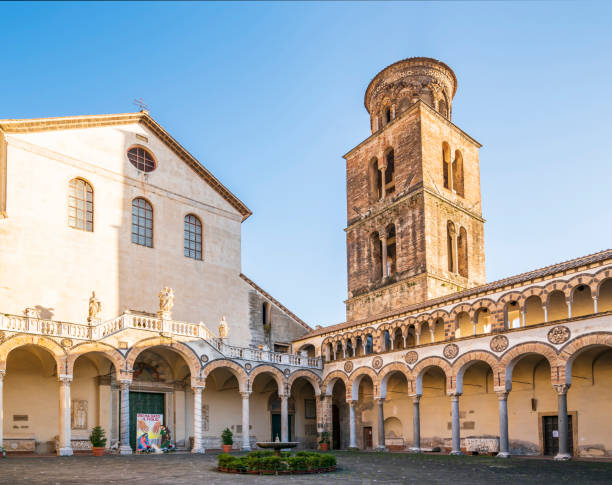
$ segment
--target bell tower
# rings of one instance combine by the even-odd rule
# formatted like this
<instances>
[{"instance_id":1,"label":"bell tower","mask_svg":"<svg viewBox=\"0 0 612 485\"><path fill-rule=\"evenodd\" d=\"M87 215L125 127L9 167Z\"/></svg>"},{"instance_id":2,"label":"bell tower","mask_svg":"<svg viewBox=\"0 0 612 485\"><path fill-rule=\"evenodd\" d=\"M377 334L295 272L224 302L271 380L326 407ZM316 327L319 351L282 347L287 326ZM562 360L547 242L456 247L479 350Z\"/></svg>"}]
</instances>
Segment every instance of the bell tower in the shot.
<instances>
[{"instance_id":1,"label":"bell tower","mask_svg":"<svg viewBox=\"0 0 612 485\"><path fill-rule=\"evenodd\" d=\"M372 135L345 155L347 188L347 229L348 298L346 302L347 321L358 321L482 284L485 280L484 239L484 221L482 217L478 152L481 145L451 122L452 103L457 87L456 75L446 64L431 58L409 58L388 66L374 77L365 92L365 106L370 116Z\"/></svg>"}]
</instances>

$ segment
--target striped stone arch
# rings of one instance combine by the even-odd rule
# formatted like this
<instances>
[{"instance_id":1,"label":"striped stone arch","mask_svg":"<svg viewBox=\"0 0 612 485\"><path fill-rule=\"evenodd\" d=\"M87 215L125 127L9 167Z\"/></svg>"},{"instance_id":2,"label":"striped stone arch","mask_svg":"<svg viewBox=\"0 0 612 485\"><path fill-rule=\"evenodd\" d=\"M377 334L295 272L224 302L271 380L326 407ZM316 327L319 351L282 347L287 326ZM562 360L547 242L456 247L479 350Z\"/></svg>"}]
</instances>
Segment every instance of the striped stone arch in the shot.
<instances>
[{"instance_id":1,"label":"striped stone arch","mask_svg":"<svg viewBox=\"0 0 612 485\"><path fill-rule=\"evenodd\" d=\"M429 314L428 314L430 318L432 329L437 319L442 318L444 324L444 328L445 338L449 339L448 338L454 334L452 329L450 316L448 312L444 310L437 310Z\"/></svg>"},{"instance_id":2,"label":"striped stone arch","mask_svg":"<svg viewBox=\"0 0 612 485\"><path fill-rule=\"evenodd\" d=\"M564 293L567 300L570 298L571 288L568 286L566 281L559 280L555 280L548 283L544 286L544 299L547 300L543 303L548 304L548 299L550 295L553 291L560 291Z\"/></svg>"},{"instance_id":3,"label":"striped stone arch","mask_svg":"<svg viewBox=\"0 0 612 485\"><path fill-rule=\"evenodd\" d=\"M88 342L79 344L69 350L67 362L67 373L72 375L76 360L80 357L89 353L101 353L111 361L115 369L117 379L121 379L123 374L125 374L125 358L119 351L110 345L98 342Z\"/></svg>"},{"instance_id":4,"label":"striped stone arch","mask_svg":"<svg viewBox=\"0 0 612 485\"><path fill-rule=\"evenodd\" d=\"M401 362L393 362L383 367L379 372L377 376L378 381L379 397L386 398L388 380L390 376L396 373L400 373L405 376L408 384L407 389L408 394L411 391L412 373L408 366Z\"/></svg>"},{"instance_id":5,"label":"striped stone arch","mask_svg":"<svg viewBox=\"0 0 612 485\"><path fill-rule=\"evenodd\" d=\"M503 312L506 304L515 301L521 306L523 305L524 301L522 293L518 291L511 291L506 293L499 298L497 302L498 307L498 311Z\"/></svg>"},{"instance_id":6,"label":"striped stone arch","mask_svg":"<svg viewBox=\"0 0 612 485\"><path fill-rule=\"evenodd\" d=\"M154 337L139 341L130 348L126 356L126 363L125 365L126 371L130 372L133 370L136 359L144 350L150 350L154 347L161 347L170 349L178 353L185 361L190 370L191 377L200 377L202 368L200 360L193 349L181 342L164 337Z\"/></svg>"},{"instance_id":7,"label":"striped stone arch","mask_svg":"<svg viewBox=\"0 0 612 485\"><path fill-rule=\"evenodd\" d=\"M475 317L478 310L485 308L493 315L499 308L498 303L493 300L489 298L483 298L477 300L472 303L471 308Z\"/></svg>"},{"instance_id":8,"label":"striped stone arch","mask_svg":"<svg viewBox=\"0 0 612 485\"><path fill-rule=\"evenodd\" d=\"M571 279L567 281L567 285L569 289L570 293L570 297L573 302L574 293L579 286L583 285L588 286L591 292L591 295L593 295L597 289L595 281L594 276L590 274L581 274L571 278Z\"/></svg>"},{"instance_id":9,"label":"striped stone arch","mask_svg":"<svg viewBox=\"0 0 612 485\"><path fill-rule=\"evenodd\" d=\"M543 304L545 300L545 295L546 291L544 286L530 286L523 290L521 293L523 301L526 301L529 297L534 296L538 296L542 300Z\"/></svg>"},{"instance_id":10,"label":"striped stone arch","mask_svg":"<svg viewBox=\"0 0 612 485\"><path fill-rule=\"evenodd\" d=\"M452 368L448 361L439 357L427 357L415 365L412 371L412 375L415 381L415 393L418 395L422 395L423 391L422 382L424 374L431 368L437 367L442 370L445 375L446 379L447 390L454 388L453 381L453 375Z\"/></svg>"},{"instance_id":11,"label":"striped stone arch","mask_svg":"<svg viewBox=\"0 0 612 485\"><path fill-rule=\"evenodd\" d=\"M571 384L572 380L571 370L575 359L583 352L591 348L600 346L612 348L612 332L596 332L573 339L569 342L560 350L559 359L560 363L565 363L565 383Z\"/></svg>"},{"instance_id":12,"label":"striped stone arch","mask_svg":"<svg viewBox=\"0 0 612 485\"><path fill-rule=\"evenodd\" d=\"M486 362L492 370L495 387L504 386L505 382L505 377L503 369L500 364L499 360L492 353L485 351L471 351L458 358L452 365L452 371L454 376L455 388L458 393L463 393L463 378L466 370L473 365L479 362Z\"/></svg>"},{"instance_id":13,"label":"striped stone arch","mask_svg":"<svg viewBox=\"0 0 612 485\"><path fill-rule=\"evenodd\" d=\"M353 400L358 400L359 383L360 383L364 376L369 376L371 379L373 384L374 396L377 397L379 396L378 389L378 378L376 373L371 367L363 366L354 370L351 375L349 379L349 386L347 389L347 396L350 395Z\"/></svg>"},{"instance_id":14,"label":"striped stone arch","mask_svg":"<svg viewBox=\"0 0 612 485\"><path fill-rule=\"evenodd\" d=\"M56 363L58 374L67 374L67 357L66 352L58 343L51 339L43 336L18 334L4 341L0 346L0 370L6 370L6 363L8 355L11 351L26 345L32 345L44 348L51 353Z\"/></svg>"},{"instance_id":15,"label":"striped stone arch","mask_svg":"<svg viewBox=\"0 0 612 485\"><path fill-rule=\"evenodd\" d=\"M315 396L319 396L321 393L321 387L322 381L320 377L314 372L310 370L303 369L292 373L289 377L287 381L287 388L290 395L292 387L296 380L300 378L306 379L312 386L314 390Z\"/></svg>"},{"instance_id":16,"label":"striped stone arch","mask_svg":"<svg viewBox=\"0 0 612 485\"><path fill-rule=\"evenodd\" d=\"M237 378L240 392L250 391L249 378L244 368L232 361L227 359L216 359L205 365L202 371L202 378L205 382L213 371L220 368L224 368L229 371Z\"/></svg>"},{"instance_id":17,"label":"striped stone arch","mask_svg":"<svg viewBox=\"0 0 612 485\"><path fill-rule=\"evenodd\" d=\"M332 393L334 384L338 379L343 381L346 391L350 390L349 380L348 376L342 371L338 370L334 370L325 377L321 385L321 392L323 395L330 396Z\"/></svg>"},{"instance_id":18,"label":"striped stone arch","mask_svg":"<svg viewBox=\"0 0 612 485\"><path fill-rule=\"evenodd\" d=\"M601 287L605 280L612 278L612 268L605 268L595 273L594 278L594 285L596 285L596 292L594 293L598 298L600 291Z\"/></svg>"},{"instance_id":19,"label":"striped stone arch","mask_svg":"<svg viewBox=\"0 0 612 485\"><path fill-rule=\"evenodd\" d=\"M470 316L470 319L473 319L473 312L472 305L468 303L461 303L452 308L449 314L449 318L456 323L456 319L459 314L465 312Z\"/></svg>"},{"instance_id":20,"label":"striped stone arch","mask_svg":"<svg viewBox=\"0 0 612 485\"><path fill-rule=\"evenodd\" d=\"M500 358L500 365L505 371L505 386L508 391L512 389L512 376L513 370L517 362L528 355L536 354L545 357L549 363L551 370L551 379L553 384L565 379L565 366L561 371L557 352L551 345L540 342L529 342L516 345L505 352Z\"/></svg>"},{"instance_id":21,"label":"striped stone arch","mask_svg":"<svg viewBox=\"0 0 612 485\"><path fill-rule=\"evenodd\" d=\"M271 365L267 364L262 364L252 369L248 375L248 386L249 390L251 390L256 377L262 374L270 374L276 382L277 386L277 391L279 395L284 395L287 391L287 381L285 375L277 368Z\"/></svg>"}]
</instances>

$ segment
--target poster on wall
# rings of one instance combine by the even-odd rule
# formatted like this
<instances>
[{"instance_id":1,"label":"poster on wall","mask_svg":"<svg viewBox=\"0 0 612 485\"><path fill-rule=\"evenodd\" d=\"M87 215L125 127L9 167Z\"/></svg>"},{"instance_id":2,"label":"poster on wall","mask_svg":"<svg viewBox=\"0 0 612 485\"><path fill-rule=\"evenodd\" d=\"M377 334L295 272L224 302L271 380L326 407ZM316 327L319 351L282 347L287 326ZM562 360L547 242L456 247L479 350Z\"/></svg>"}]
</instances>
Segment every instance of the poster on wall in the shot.
<instances>
[{"instance_id":1,"label":"poster on wall","mask_svg":"<svg viewBox=\"0 0 612 485\"><path fill-rule=\"evenodd\" d=\"M163 423L163 414L150 414L138 413L136 427L137 434L136 439L136 451L145 451L151 448L156 451L160 449L161 441L161 427Z\"/></svg>"}]
</instances>

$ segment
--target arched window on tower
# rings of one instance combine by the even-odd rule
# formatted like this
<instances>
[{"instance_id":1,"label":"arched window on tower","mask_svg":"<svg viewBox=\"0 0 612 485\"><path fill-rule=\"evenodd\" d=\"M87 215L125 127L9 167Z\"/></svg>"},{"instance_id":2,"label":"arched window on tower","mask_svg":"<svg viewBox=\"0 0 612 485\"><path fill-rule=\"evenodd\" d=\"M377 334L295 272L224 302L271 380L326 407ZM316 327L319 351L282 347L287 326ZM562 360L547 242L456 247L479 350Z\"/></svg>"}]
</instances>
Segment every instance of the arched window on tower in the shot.
<instances>
[{"instance_id":1,"label":"arched window on tower","mask_svg":"<svg viewBox=\"0 0 612 485\"><path fill-rule=\"evenodd\" d=\"M452 179L453 189L457 195L464 197L464 183L463 160L462 155L460 151L456 150L455 154L455 158L452 164Z\"/></svg>"},{"instance_id":2,"label":"arched window on tower","mask_svg":"<svg viewBox=\"0 0 612 485\"><path fill-rule=\"evenodd\" d=\"M391 276L395 274L397 270L396 234L395 225L390 223L386 230L386 245L387 253L386 258L387 270L385 276Z\"/></svg>"},{"instance_id":3,"label":"arched window on tower","mask_svg":"<svg viewBox=\"0 0 612 485\"><path fill-rule=\"evenodd\" d=\"M86 181L80 178L76 178L69 181L68 216L69 227L89 232L93 232L93 190L90 184Z\"/></svg>"},{"instance_id":4,"label":"arched window on tower","mask_svg":"<svg viewBox=\"0 0 612 485\"><path fill-rule=\"evenodd\" d=\"M370 237L371 249L372 258L371 256L371 278L372 282L376 282L380 280L383 274L382 261L382 242L378 232L373 232Z\"/></svg>"},{"instance_id":5,"label":"arched window on tower","mask_svg":"<svg viewBox=\"0 0 612 485\"><path fill-rule=\"evenodd\" d=\"M443 173L443 186L447 189L451 190L451 164L450 147L445 141L442 145L442 155L443 167L442 165Z\"/></svg>"},{"instance_id":6,"label":"arched window on tower","mask_svg":"<svg viewBox=\"0 0 612 485\"><path fill-rule=\"evenodd\" d=\"M456 262L455 253L455 226L451 221L447 221L447 244L448 266L448 272L455 272L455 260Z\"/></svg>"},{"instance_id":7,"label":"arched window on tower","mask_svg":"<svg viewBox=\"0 0 612 485\"><path fill-rule=\"evenodd\" d=\"M263 326L267 329L271 324L271 306L269 302L263 302L262 305L262 322Z\"/></svg>"},{"instance_id":8,"label":"arched window on tower","mask_svg":"<svg viewBox=\"0 0 612 485\"><path fill-rule=\"evenodd\" d=\"M447 111L447 104L445 99L441 99L438 104L438 110L439 112L442 116L446 117L448 116Z\"/></svg>"},{"instance_id":9,"label":"arched window on tower","mask_svg":"<svg viewBox=\"0 0 612 485\"><path fill-rule=\"evenodd\" d=\"M387 106L384 111L384 117L385 125L391 122L392 118L392 114L391 109L389 106Z\"/></svg>"},{"instance_id":10,"label":"arched window on tower","mask_svg":"<svg viewBox=\"0 0 612 485\"><path fill-rule=\"evenodd\" d=\"M379 201L382 197L382 176L381 172L378 168L378 162L377 158L373 158L369 164L369 174L370 200L372 202Z\"/></svg>"},{"instance_id":11,"label":"arched window on tower","mask_svg":"<svg viewBox=\"0 0 612 485\"><path fill-rule=\"evenodd\" d=\"M468 252L467 237L467 233L464 227L461 227L457 238L458 268L458 272L461 276L468 277Z\"/></svg>"},{"instance_id":12,"label":"arched window on tower","mask_svg":"<svg viewBox=\"0 0 612 485\"><path fill-rule=\"evenodd\" d=\"M387 196L391 194L395 191L395 182L394 173L395 169L394 164L394 152L391 148L387 153L385 157L386 164L385 175L385 195Z\"/></svg>"}]
</instances>

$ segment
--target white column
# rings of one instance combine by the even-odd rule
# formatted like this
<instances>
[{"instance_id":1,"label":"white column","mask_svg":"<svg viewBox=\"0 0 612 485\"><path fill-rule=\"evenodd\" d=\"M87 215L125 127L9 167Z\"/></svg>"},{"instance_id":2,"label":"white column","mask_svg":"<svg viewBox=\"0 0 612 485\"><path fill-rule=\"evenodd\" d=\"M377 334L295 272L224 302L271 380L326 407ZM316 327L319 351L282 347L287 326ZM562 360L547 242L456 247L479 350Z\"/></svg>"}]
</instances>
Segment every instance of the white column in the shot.
<instances>
[{"instance_id":1,"label":"white column","mask_svg":"<svg viewBox=\"0 0 612 485\"><path fill-rule=\"evenodd\" d=\"M350 400L346 402L348 402L349 406L349 449L357 449L356 436L356 419L355 410L356 400Z\"/></svg>"},{"instance_id":2,"label":"white column","mask_svg":"<svg viewBox=\"0 0 612 485\"><path fill-rule=\"evenodd\" d=\"M544 313L544 322L547 323L548 321L548 308L547 304L545 304L543 305Z\"/></svg>"},{"instance_id":3,"label":"white column","mask_svg":"<svg viewBox=\"0 0 612 485\"><path fill-rule=\"evenodd\" d=\"M594 309L594 313L598 313L598 297L594 296L593 295Z\"/></svg>"},{"instance_id":4,"label":"white column","mask_svg":"<svg viewBox=\"0 0 612 485\"><path fill-rule=\"evenodd\" d=\"M462 455L460 444L460 425L459 402L460 393L451 394L451 403L452 425L452 448L451 455Z\"/></svg>"},{"instance_id":5,"label":"white column","mask_svg":"<svg viewBox=\"0 0 612 485\"><path fill-rule=\"evenodd\" d=\"M416 453L421 453L420 436L420 399L421 395L416 395L412 396L413 400L413 445L409 451Z\"/></svg>"},{"instance_id":6,"label":"white column","mask_svg":"<svg viewBox=\"0 0 612 485\"><path fill-rule=\"evenodd\" d=\"M573 457L569 452L569 433L567 409L567 392L570 386L569 384L564 384L562 385L555 385L554 387L558 394L558 424L559 446L558 454L553 458L556 460L560 460L562 461L571 459Z\"/></svg>"},{"instance_id":7,"label":"white column","mask_svg":"<svg viewBox=\"0 0 612 485\"><path fill-rule=\"evenodd\" d=\"M5 370L0 370L0 448L4 447L3 446L3 379L5 374Z\"/></svg>"},{"instance_id":8,"label":"white column","mask_svg":"<svg viewBox=\"0 0 612 485\"><path fill-rule=\"evenodd\" d=\"M499 452L497 457L506 458L510 456L509 449L508 424L507 402L508 392L506 391L497 392L499 407Z\"/></svg>"},{"instance_id":9,"label":"white column","mask_svg":"<svg viewBox=\"0 0 612 485\"><path fill-rule=\"evenodd\" d=\"M569 298L567 302L568 308L568 318L572 318L572 300L570 299Z\"/></svg>"},{"instance_id":10,"label":"white column","mask_svg":"<svg viewBox=\"0 0 612 485\"><path fill-rule=\"evenodd\" d=\"M525 317L526 313L525 309L521 309L520 311L521 319L521 327L525 327L526 325L526 321Z\"/></svg>"},{"instance_id":11,"label":"white column","mask_svg":"<svg viewBox=\"0 0 612 485\"><path fill-rule=\"evenodd\" d=\"M194 394L193 409L193 433L194 439L192 453L204 453L205 451L202 445L202 396L203 386L193 386L192 389Z\"/></svg>"},{"instance_id":12,"label":"white column","mask_svg":"<svg viewBox=\"0 0 612 485\"><path fill-rule=\"evenodd\" d=\"M250 391L243 391L240 393L242 397L242 426L243 436L242 451L251 451L250 440L250 416L249 403Z\"/></svg>"},{"instance_id":13,"label":"white column","mask_svg":"<svg viewBox=\"0 0 612 485\"><path fill-rule=\"evenodd\" d=\"M285 394L280 395L281 403L281 435L280 439L284 442L289 442L289 434L288 411L288 404L289 396Z\"/></svg>"},{"instance_id":14,"label":"white column","mask_svg":"<svg viewBox=\"0 0 612 485\"><path fill-rule=\"evenodd\" d=\"M131 380L122 380L121 383L120 412L120 454L124 455L128 454L132 454L132 449L130 445L130 437L129 414L130 410L129 407L129 397Z\"/></svg>"},{"instance_id":15,"label":"white column","mask_svg":"<svg viewBox=\"0 0 612 485\"><path fill-rule=\"evenodd\" d=\"M74 454L71 446L71 401L70 386L72 379L72 375L67 375L63 374L59 376L60 385L59 392L60 415L59 418L59 448L57 452L59 456L70 456Z\"/></svg>"},{"instance_id":16,"label":"white column","mask_svg":"<svg viewBox=\"0 0 612 485\"><path fill-rule=\"evenodd\" d=\"M378 440L377 449L379 451L386 451L385 441L384 420L384 409L383 411L384 398L375 398L375 401L377 401L378 407L377 419L378 437L377 442Z\"/></svg>"}]
</instances>

